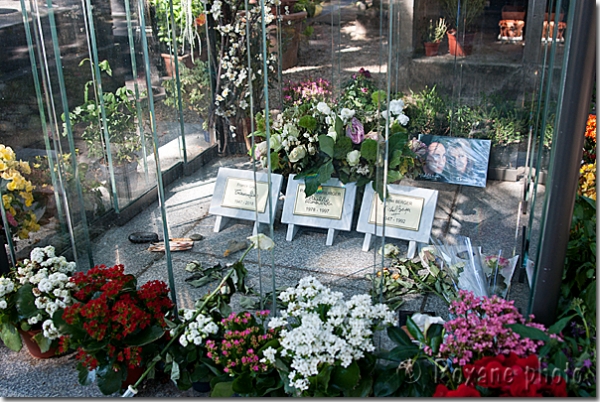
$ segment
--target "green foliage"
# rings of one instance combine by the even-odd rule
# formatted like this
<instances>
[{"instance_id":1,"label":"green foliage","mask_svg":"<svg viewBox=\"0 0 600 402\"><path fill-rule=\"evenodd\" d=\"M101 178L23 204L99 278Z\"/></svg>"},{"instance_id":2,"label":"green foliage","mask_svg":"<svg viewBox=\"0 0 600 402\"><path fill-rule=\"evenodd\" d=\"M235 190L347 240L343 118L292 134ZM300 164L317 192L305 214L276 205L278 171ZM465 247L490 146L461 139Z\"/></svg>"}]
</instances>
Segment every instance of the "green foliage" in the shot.
<instances>
[{"instance_id":1,"label":"green foliage","mask_svg":"<svg viewBox=\"0 0 600 402\"><path fill-rule=\"evenodd\" d=\"M437 91L435 85L430 89L427 87L419 93L415 93L411 90L411 101L407 103L406 112L410 119L407 128L411 134L431 134L435 135L443 132L445 122L444 115L446 111L446 104L444 100Z\"/></svg>"},{"instance_id":2,"label":"green foliage","mask_svg":"<svg viewBox=\"0 0 600 402\"><path fill-rule=\"evenodd\" d=\"M585 301L590 300L587 304L587 310L590 315L589 318L595 317L596 311L595 297L596 293L596 244L597 240L596 225L597 220L596 213L596 205L594 200L583 196L577 195L572 219L570 235L568 243L561 287L561 296L559 309L564 310L574 298L578 297Z\"/></svg>"},{"instance_id":3,"label":"green foliage","mask_svg":"<svg viewBox=\"0 0 600 402\"><path fill-rule=\"evenodd\" d=\"M511 326L515 333L535 339L543 340L545 344L538 351L540 362L545 363L544 372L550 376L560 375L566 380L568 395L574 397L596 397L596 390L597 342L596 338L595 295L594 291L593 305L579 298L573 298L555 323L548 328L549 337L542 331L533 328L517 325Z\"/></svg>"},{"instance_id":4,"label":"green foliage","mask_svg":"<svg viewBox=\"0 0 600 402\"><path fill-rule=\"evenodd\" d=\"M90 87L95 88L96 83L100 83L100 77L96 78L87 82L84 87L84 103L74 108L69 114L70 121L73 126L80 125L84 127L81 135L87 146L89 157L106 157L109 144L105 141L104 128L105 122L112 155L117 164L134 161L137 157L137 152L141 150L142 144L142 138L138 130L136 104L133 92L124 86L119 88L114 92L103 92L101 102L96 95L90 97L89 91ZM107 61L105 60L99 64L100 71L112 77L112 71ZM81 66L90 59L85 59L79 65ZM64 112L60 117L65 121ZM65 129L63 135L67 135L65 123ZM102 107L104 108L104 118L103 120ZM142 135L150 136L145 131Z\"/></svg>"},{"instance_id":5,"label":"green foliage","mask_svg":"<svg viewBox=\"0 0 600 402\"><path fill-rule=\"evenodd\" d=\"M390 351L383 350L378 354L383 363L376 368L373 388L375 397L431 397L435 390L435 383L441 383L443 378L447 376L446 368L440 367L432 356L436 356L443 341L443 327L439 324L430 325L425 335L419 328L408 316L406 328L412 338L418 341L420 346L415 345L406 332L398 327L389 327L387 331L390 339L396 345ZM425 345L431 348L432 355L428 355L424 350Z\"/></svg>"},{"instance_id":6,"label":"green foliage","mask_svg":"<svg viewBox=\"0 0 600 402\"><path fill-rule=\"evenodd\" d=\"M199 116L204 119L204 129L207 129L206 120L210 104L210 76L208 67L208 63L196 60L193 69L186 67L184 63L179 63L179 71L181 95L184 109L188 109L198 113ZM175 79L169 79L162 82L162 84L165 89L167 95L164 101L164 105L179 109L179 101Z\"/></svg>"},{"instance_id":7,"label":"green foliage","mask_svg":"<svg viewBox=\"0 0 600 402\"><path fill-rule=\"evenodd\" d=\"M481 24L480 20L486 3L485 0L443 0L442 5L445 15L450 25L458 30L466 29L469 32L476 29L477 25ZM457 17L458 19L458 26L457 23Z\"/></svg>"},{"instance_id":8,"label":"green foliage","mask_svg":"<svg viewBox=\"0 0 600 402\"><path fill-rule=\"evenodd\" d=\"M171 24L170 0L150 0L149 4L153 7L158 31L157 35L160 41L166 44L169 49L175 48L178 53L182 54L186 51L192 51L197 47L201 46L200 38L202 29L198 24L196 20L204 11L203 3L199 0L172 0L174 25ZM175 31L176 41L176 46L172 43L172 31ZM188 8L192 14L186 12Z\"/></svg>"}]
</instances>

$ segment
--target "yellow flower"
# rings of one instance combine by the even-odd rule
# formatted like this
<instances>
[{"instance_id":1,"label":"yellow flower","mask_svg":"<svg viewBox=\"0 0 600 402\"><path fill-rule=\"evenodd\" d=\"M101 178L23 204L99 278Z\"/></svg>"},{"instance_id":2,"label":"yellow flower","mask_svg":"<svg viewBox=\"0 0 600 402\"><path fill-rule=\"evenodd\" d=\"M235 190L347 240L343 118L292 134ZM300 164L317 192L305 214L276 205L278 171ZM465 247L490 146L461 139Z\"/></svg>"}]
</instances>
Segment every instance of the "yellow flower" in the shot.
<instances>
[{"instance_id":1,"label":"yellow flower","mask_svg":"<svg viewBox=\"0 0 600 402\"><path fill-rule=\"evenodd\" d=\"M11 147L5 147L4 145L0 144L0 159L2 159L6 161L11 161L15 160L15 154Z\"/></svg>"},{"instance_id":2,"label":"yellow flower","mask_svg":"<svg viewBox=\"0 0 600 402\"><path fill-rule=\"evenodd\" d=\"M30 207L32 204L34 199L33 198L32 192L22 191L18 193L24 200L25 201L25 205L26 207Z\"/></svg>"},{"instance_id":3,"label":"yellow flower","mask_svg":"<svg viewBox=\"0 0 600 402\"><path fill-rule=\"evenodd\" d=\"M5 209L7 209L9 208L11 204L13 199L12 195L8 194L3 194L2 197L3 204Z\"/></svg>"},{"instance_id":4,"label":"yellow flower","mask_svg":"<svg viewBox=\"0 0 600 402\"><path fill-rule=\"evenodd\" d=\"M31 170L30 166L28 162L19 161L20 171L25 174L27 175L31 174Z\"/></svg>"}]
</instances>

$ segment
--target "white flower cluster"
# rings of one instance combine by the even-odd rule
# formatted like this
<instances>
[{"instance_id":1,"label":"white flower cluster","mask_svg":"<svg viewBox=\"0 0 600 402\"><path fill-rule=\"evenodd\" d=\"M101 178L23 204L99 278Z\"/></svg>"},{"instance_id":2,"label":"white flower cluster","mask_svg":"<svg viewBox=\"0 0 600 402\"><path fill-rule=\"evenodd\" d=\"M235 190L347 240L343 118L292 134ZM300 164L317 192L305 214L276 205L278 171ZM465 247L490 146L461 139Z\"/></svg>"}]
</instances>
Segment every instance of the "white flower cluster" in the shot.
<instances>
[{"instance_id":1,"label":"white flower cluster","mask_svg":"<svg viewBox=\"0 0 600 402\"><path fill-rule=\"evenodd\" d=\"M289 385L301 392L309 388L309 377L317 375L323 363L332 364L339 363L343 368L347 367L354 361L364 357L366 353L374 351L373 334L377 328L393 324L396 318L386 305L380 304L373 305L369 295L355 295L348 301L343 301L343 293L331 291L312 276L301 279L298 286L282 292L279 297L288 306L279 317L273 318L269 323L270 328L282 327L280 336L281 356L291 358L289 381ZM268 349L264 351L265 360L274 363L276 354L275 349ZM327 310L326 314L319 313Z\"/></svg>"},{"instance_id":2,"label":"white flower cluster","mask_svg":"<svg viewBox=\"0 0 600 402\"><path fill-rule=\"evenodd\" d=\"M7 305L6 296L7 296L14 291L15 291L15 285L12 280L8 278L4 278L0 277L0 309L6 309L8 304Z\"/></svg>"},{"instance_id":3,"label":"white flower cluster","mask_svg":"<svg viewBox=\"0 0 600 402\"><path fill-rule=\"evenodd\" d=\"M250 5L249 10L238 10L235 1L229 0L215 0L207 13L216 23L215 29L221 36L221 47L219 55L219 79L217 83L215 102L215 113L228 119L236 116L239 110L246 110L249 106L250 93L249 88L249 78L253 81L257 80L257 85L263 85L260 76L263 72L262 61L262 47L251 48L253 68L248 71L246 23L250 23L251 41L260 43L258 34L261 30L261 5ZM273 0L262 3L264 11L266 25L270 24L275 18L270 9ZM274 74L277 58L275 53L271 53L266 62L269 71ZM233 20L229 21L225 19L226 14L234 16ZM223 13L224 2L228 7L229 13ZM230 131L235 131L235 126L230 124Z\"/></svg>"},{"instance_id":4,"label":"white flower cluster","mask_svg":"<svg viewBox=\"0 0 600 402\"><path fill-rule=\"evenodd\" d=\"M394 123L394 121L398 122L401 125L405 126L409 123L409 118L403 111L405 105L402 99L395 100L391 100L389 104L389 110L383 111L381 113L382 118L387 119L389 114L390 125Z\"/></svg>"},{"instance_id":5,"label":"white flower cluster","mask_svg":"<svg viewBox=\"0 0 600 402\"><path fill-rule=\"evenodd\" d=\"M179 338L179 342L185 348L190 342L197 346L202 344L207 337L211 334L216 334L218 331L218 325L213 321L212 317L201 314L198 314L194 321L192 319L197 310L191 309L181 309L180 314L184 317L186 327L184 333ZM175 328L171 332L171 336L175 336Z\"/></svg>"},{"instance_id":6,"label":"white flower cluster","mask_svg":"<svg viewBox=\"0 0 600 402\"><path fill-rule=\"evenodd\" d=\"M45 337L49 339L58 339L59 334L50 318L59 309L63 309L72 304L71 290L75 288L75 284L68 280L76 268L76 263L68 262L64 256L55 256L55 249L52 245L42 248L34 248L30 254L30 259L25 259L17 270L16 278L21 285L30 284L34 286L32 290L35 297L34 303L39 312L34 316L27 318L28 325L35 325L41 323Z\"/></svg>"}]
</instances>

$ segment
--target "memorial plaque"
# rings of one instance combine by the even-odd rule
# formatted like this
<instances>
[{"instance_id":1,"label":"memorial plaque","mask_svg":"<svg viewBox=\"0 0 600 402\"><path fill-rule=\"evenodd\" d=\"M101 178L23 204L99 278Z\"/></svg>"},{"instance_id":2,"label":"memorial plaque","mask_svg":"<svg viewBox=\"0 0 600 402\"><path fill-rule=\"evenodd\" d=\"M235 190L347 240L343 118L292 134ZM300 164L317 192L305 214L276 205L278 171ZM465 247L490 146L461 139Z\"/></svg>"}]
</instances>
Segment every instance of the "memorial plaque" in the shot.
<instances>
[{"instance_id":1,"label":"memorial plaque","mask_svg":"<svg viewBox=\"0 0 600 402\"><path fill-rule=\"evenodd\" d=\"M320 186L316 193L307 198L305 195L305 184L299 184L297 192L294 207L294 215L312 216L317 217L341 220L345 194L346 189L341 187L325 186Z\"/></svg>"},{"instance_id":2,"label":"memorial plaque","mask_svg":"<svg viewBox=\"0 0 600 402\"><path fill-rule=\"evenodd\" d=\"M420 197L412 197L404 195L390 193L386 201L386 212L385 221L387 226L405 229L409 230L418 231L424 204L424 198ZM374 197L369 218L369 223L372 224L382 225L383 219L383 203L378 197Z\"/></svg>"},{"instance_id":3,"label":"memorial plaque","mask_svg":"<svg viewBox=\"0 0 600 402\"><path fill-rule=\"evenodd\" d=\"M221 167L218 172L210 205L209 213L216 216L213 232L218 232L222 230L230 218L254 221L253 234L257 234L260 224L268 224L274 220L277 208L282 181L282 176L274 173L256 172L249 170L234 169ZM271 188L267 185L271 176ZM269 198L271 203L269 208ZM256 188L254 181L256 179Z\"/></svg>"},{"instance_id":4,"label":"memorial plaque","mask_svg":"<svg viewBox=\"0 0 600 402\"><path fill-rule=\"evenodd\" d=\"M221 206L232 208L237 208L254 211L255 209L260 213L264 213L266 207L268 191L268 184L265 182L256 181L256 188L254 181L250 180L231 177L228 177L226 182L224 194ZM256 189L258 195L254 194ZM258 207L254 206L258 203Z\"/></svg>"},{"instance_id":5,"label":"memorial plaque","mask_svg":"<svg viewBox=\"0 0 600 402\"><path fill-rule=\"evenodd\" d=\"M348 183L344 184L338 179L332 178L319 187L318 191L309 197L305 197L305 185L304 180L295 180L295 175L291 174L289 178L281 218L281 222L288 225L286 240L291 242L300 227L313 227L328 230L326 245L332 245L337 232L341 230L347 231L351 230L352 220L356 195L356 183Z\"/></svg>"}]
</instances>

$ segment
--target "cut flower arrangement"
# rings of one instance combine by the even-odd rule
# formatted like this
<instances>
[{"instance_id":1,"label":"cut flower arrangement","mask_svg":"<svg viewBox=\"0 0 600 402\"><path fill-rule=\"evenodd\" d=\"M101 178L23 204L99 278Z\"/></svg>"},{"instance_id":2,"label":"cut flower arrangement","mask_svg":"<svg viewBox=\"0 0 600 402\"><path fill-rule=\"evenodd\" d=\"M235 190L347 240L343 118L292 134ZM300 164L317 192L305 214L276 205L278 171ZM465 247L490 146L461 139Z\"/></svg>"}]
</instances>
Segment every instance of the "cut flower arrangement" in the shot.
<instances>
[{"instance_id":1,"label":"cut flower arrangement","mask_svg":"<svg viewBox=\"0 0 600 402\"><path fill-rule=\"evenodd\" d=\"M42 248L34 248L30 254L30 259L26 259L18 264L6 277L0 277L0 337L7 347L17 352L23 347L18 331L40 330L32 339L39 345L41 353L47 352L53 344L56 345L59 335L53 321L52 316L57 312L61 312L73 303L72 292L74 284L69 280L76 267L75 262L68 262L65 257L55 255L55 250L53 246L49 246Z\"/></svg>"},{"instance_id":2,"label":"cut flower arrangement","mask_svg":"<svg viewBox=\"0 0 600 402\"><path fill-rule=\"evenodd\" d=\"M382 196L383 190L383 180L375 181L378 169L384 167L381 156L387 144L389 155L389 169L386 182L392 183L417 172L421 165L425 149L422 143L415 139L409 141L405 126L409 119L403 112L404 104L401 99L391 99L386 103L385 93L375 89L370 80L368 71L362 70L345 89L338 102L327 100L318 101L325 92L317 89L324 87L320 84L302 95L305 101L299 104L295 102L287 107L270 122L270 150L266 141L258 142L249 154L267 168L267 157L270 153L272 171L286 175L295 174L297 179L304 179L306 197L314 194L321 185L333 177L339 178L342 183L356 182L359 187L372 181L377 192ZM252 135L266 139L266 123L264 114L256 117L258 130ZM386 145L384 132L389 133ZM389 110L381 110L387 104Z\"/></svg>"}]
</instances>

